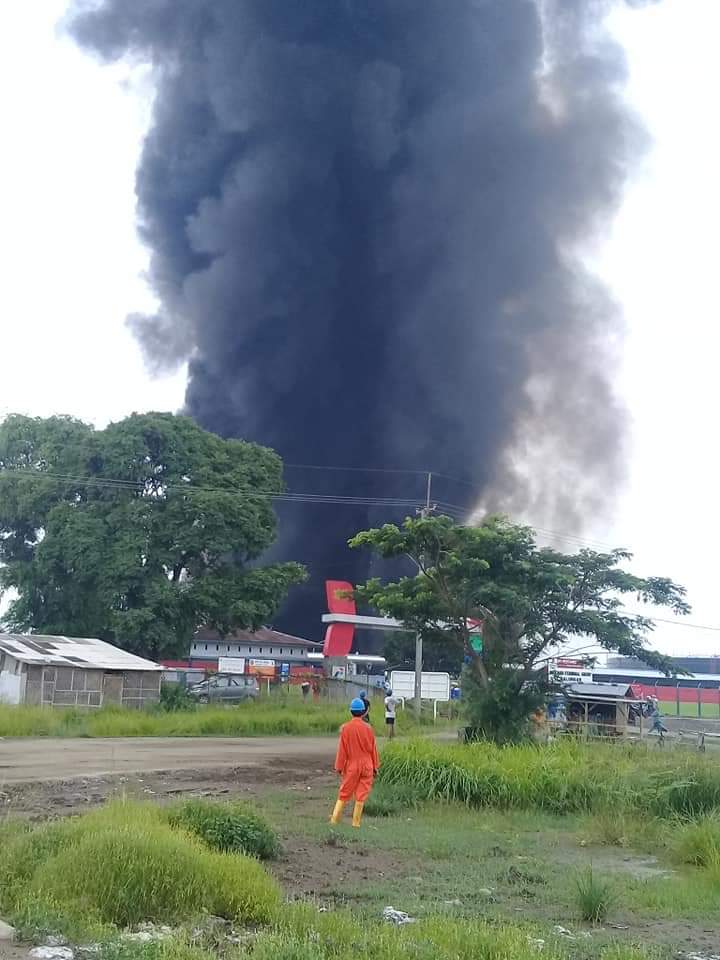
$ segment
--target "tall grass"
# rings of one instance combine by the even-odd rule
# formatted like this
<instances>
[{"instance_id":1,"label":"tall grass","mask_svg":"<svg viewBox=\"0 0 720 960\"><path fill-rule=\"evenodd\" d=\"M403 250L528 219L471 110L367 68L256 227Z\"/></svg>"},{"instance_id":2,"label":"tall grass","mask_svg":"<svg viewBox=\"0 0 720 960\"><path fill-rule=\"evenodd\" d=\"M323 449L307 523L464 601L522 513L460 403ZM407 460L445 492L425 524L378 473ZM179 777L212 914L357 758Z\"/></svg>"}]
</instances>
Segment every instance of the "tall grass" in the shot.
<instances>
[{"instance_id":1,"label":"tall grass","mask_svg":"<svg viewBox=\"0 0 720 960\"><path fill-rule=\"evenodd\" d=\"M559 814L592 811L636 812L659 817L696 816L720 806L720 765L700 755L652 751L637 745L630 746L563 743L546 746L527 745L500 747L484 742L466 746L423 741L392 745L385 750L379 782L412 785L423 798L455 801L474 806L537 809Z\"/></svg>"},{"instance_id":2,"label":"tall grass","mask_svg":"<svg viewBox=\"0 0 720 960\"><path fill-rule=\"evenodd\" d=\"M674 851L676 856L681 862L703 867L708 867L720 872L720 811L714 811L707 814L677 825L677 831L674 843Z\"/></svg>"},{"instance_id":3,"label":"tall grass","mask_svg":"<svg viewBox=\"0 0 720 960\"><path fill-rule=\"evenodd\" d=\"M145 920L172 922L187 921L206 913L246 922L267 922L275 913L280 901L279 888L256 860L239 854L216 852L190 834L170 826L162 809L139 804L115 803L79 818L43 825L17 834L0 848L0 907L6 914L23 916L30 898L38 910L75 917L84 912L94 924L132 925Z\"/></svg>"},{"instance_id":4,"label":"tall grass","mask_svg":"<svg viewBox=\"0 0 720 960\"><path fill-rule=\"evenodd\" d=\"M581 918L586 921L596 924L604 920L607 916L616 898L612 887L608 881L597 876L591 866L576 877L576 896Z\"/></svg>"},{"instance_id":5,"label":"tall grass","mask_svg":"<svg viewBox=\"0 0 720 960\"><path fill-rule=\"evenodd\" d=\"M173 737L222 736L231 737L324 735L337 733L342 723L349 719L348 705L341 703L307 703L294 698L287 701L272 699L247 702L236 706L202 706L193 710L141 711L112 707L90 710L0 705L0 736L11 737L43 736L62 737ZM406 710L398 719L398 732L410 732L418 729L410 712ZM381 717L373 717L376 732L382 733Z\"/></svg>"}]
</instances>

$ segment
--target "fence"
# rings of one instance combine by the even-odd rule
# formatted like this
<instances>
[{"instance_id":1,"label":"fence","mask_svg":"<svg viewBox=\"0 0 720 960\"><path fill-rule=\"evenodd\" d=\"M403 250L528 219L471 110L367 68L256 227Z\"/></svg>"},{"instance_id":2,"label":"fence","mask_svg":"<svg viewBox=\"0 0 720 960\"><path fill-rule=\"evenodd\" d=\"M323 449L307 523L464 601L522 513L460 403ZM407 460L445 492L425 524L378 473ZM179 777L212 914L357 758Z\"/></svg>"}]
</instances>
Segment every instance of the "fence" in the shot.
<instances>
[{"instance_id":1,"label":"fence","mask_svg":"<svg viewBox=\"0 0 720 960\"><path fill-rule=\"evenodd\" d=\"M331 679L316 671L309 669L305 671L297 671L287 676L276 674L272 676L256 675L261 696L279 696L299 693L299 689L305 681L311 684L311 697L317 701L343 702L355 698L365 691L371 701L380 700L385 696L384 688L372 684L366 676L349 679ZM177 683L183 686L191 686L216 675L219 671L200 667L185 667L181 668L167 668L163 674L163 683Z\"/></svg>"},{"instance_id":2,"label":"fence","mask_svg":"<svg viewBox=\"0 0 720 960\"><path fill-rule=\"evenodd\" d=\"M702 686L707 680L694 681L690 678L663 678L652 682L632 683L633 690L639 698L657 697L663 713L670 716L687 717L696 717L710 719L720 719L720 688Z\"/></svg>"}]
</instances>

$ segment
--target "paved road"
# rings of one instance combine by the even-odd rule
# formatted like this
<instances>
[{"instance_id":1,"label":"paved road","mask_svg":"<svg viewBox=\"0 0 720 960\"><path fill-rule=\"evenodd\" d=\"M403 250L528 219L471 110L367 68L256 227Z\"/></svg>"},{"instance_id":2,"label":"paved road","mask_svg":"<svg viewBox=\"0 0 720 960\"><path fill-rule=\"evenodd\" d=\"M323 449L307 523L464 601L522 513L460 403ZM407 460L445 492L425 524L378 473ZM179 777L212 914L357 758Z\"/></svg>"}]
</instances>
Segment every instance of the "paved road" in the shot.
<instances>
[{"instance_id":1,"label":"paved road","mask_svg":"<svg viewBox=\"0 0 720 960\"><path fill-rule=\"evenodd\" d=\"M335 737L265 738L117 738L91 739L29 738L0 740L0 784L124 774L128 772L234 767L256 767L284 760L330 761L334 756L336 741Z\"/></svg>"}]
</instances>

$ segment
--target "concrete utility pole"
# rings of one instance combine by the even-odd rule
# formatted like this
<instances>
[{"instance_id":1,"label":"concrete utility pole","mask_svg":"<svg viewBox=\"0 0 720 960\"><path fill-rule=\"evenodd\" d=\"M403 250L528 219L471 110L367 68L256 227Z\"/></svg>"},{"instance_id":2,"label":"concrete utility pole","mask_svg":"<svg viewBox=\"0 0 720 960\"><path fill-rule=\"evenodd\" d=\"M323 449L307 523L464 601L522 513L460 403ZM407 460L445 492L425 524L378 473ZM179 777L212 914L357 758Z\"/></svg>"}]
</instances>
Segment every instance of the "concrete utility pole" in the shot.
<instances>
[{"instance_id":1,"label":"concrete utility pole","mask_svg":"<svg viewBox=\"0 0 720 960\"><path fill-rule=\"evenodd\" d=\"M414 710L418 721L420 722L422 702L421 692L423 661L423 641L421 633L417 632L416 637L415 661L414 696ZM431 505L432 481L432 473L428 472L427 476L426 495L425 505L418 510L420 517L425 518L429 517L434 508Z\"/></svg>"}]
</instances>

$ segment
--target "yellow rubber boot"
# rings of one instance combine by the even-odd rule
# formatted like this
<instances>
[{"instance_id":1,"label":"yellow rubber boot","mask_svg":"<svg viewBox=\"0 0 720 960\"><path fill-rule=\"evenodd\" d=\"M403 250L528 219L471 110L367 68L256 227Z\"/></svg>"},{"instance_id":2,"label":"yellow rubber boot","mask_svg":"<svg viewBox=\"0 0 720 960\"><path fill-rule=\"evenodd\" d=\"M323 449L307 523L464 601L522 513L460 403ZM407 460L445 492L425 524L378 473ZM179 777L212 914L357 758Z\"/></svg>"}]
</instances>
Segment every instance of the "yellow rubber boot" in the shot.
<instances>
[{"instance_id":1,"label":"yellow rubber boot","mask_svg":"<svg viewBox=\"0 0 720 960\"><path fill-rule=\"evenodd\" d=\"M335 805L330 821L330 823L336 825L340 822L342 815L346 802L338 799Z\"/></svg>"},{"instance_id":2,"label":"yellow rubber boot","mask_svg":"<svg viewBox=\"0 0 720 960\"><path fill-rule=\"evenodd\" d=\"M354 807L352 819L352 826L356 828L360 828L364 806L364 802L356 801Z\"/></svg>"}]
</instances>

